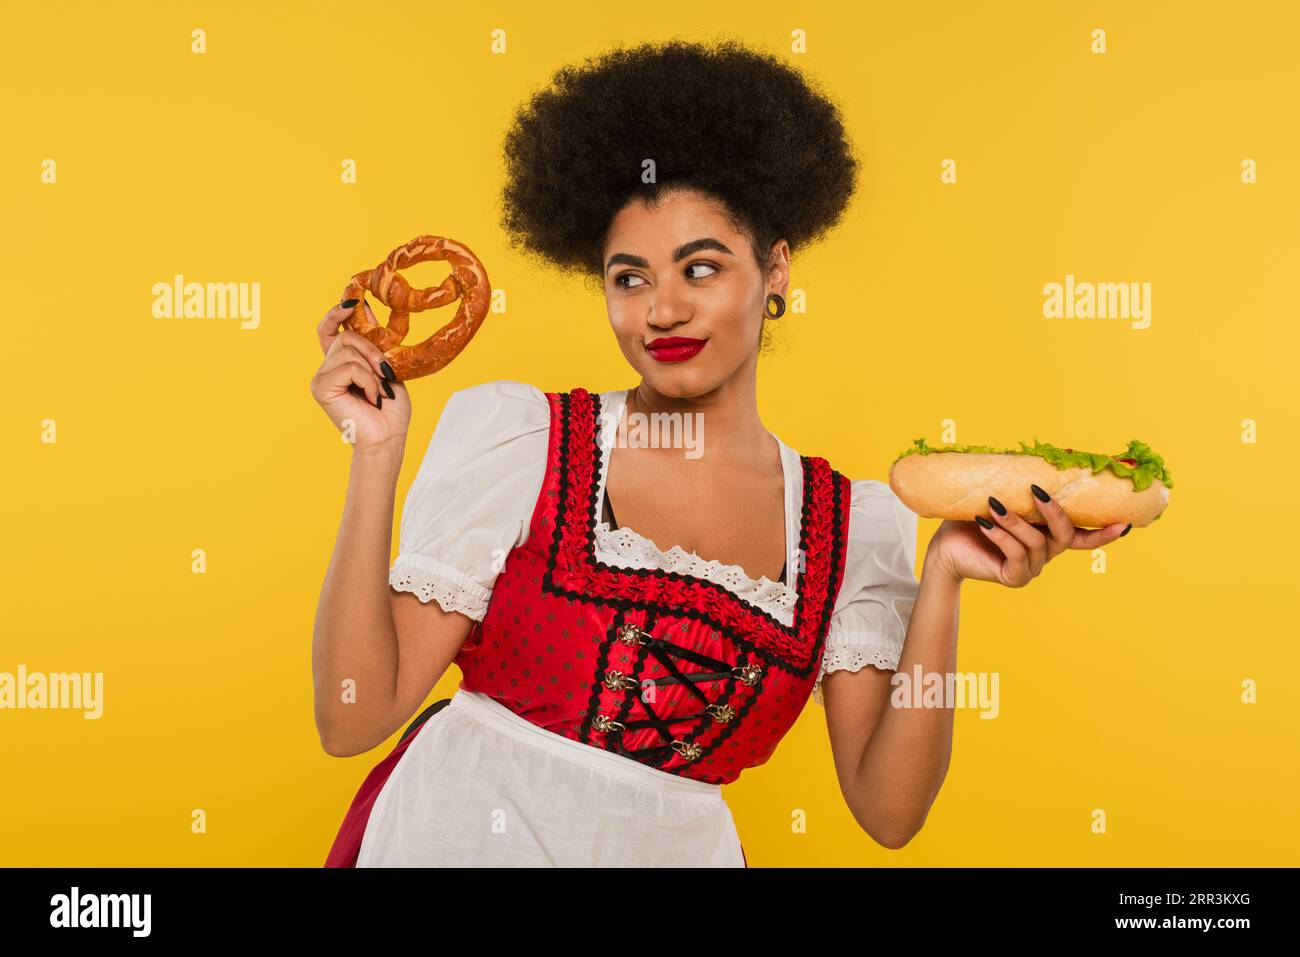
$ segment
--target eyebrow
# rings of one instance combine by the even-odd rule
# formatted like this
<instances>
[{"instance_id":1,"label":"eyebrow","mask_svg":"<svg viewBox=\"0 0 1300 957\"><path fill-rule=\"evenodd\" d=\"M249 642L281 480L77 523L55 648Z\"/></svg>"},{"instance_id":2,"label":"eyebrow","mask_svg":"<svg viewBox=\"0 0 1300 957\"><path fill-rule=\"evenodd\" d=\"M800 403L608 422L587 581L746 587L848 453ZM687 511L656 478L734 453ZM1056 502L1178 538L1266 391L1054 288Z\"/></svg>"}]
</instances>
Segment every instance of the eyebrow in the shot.
<instances>
[{"instance_id":1,"label":"eyebrow","mask_svg":"<svg viewBox=\"0 0 1300 957\"><path fill-rule=\"evenodd\" d=\"M728 255L735 256L730 249L719 241L713 238L701 238L686 243L676 249L673 255L674 263L701 249L713 249ZM616 264L625 264L640 268L648 268L649 264L646 259L629 253L615 253L609 258L605 269L606 273Z\"/></svg>"}]
</instances>

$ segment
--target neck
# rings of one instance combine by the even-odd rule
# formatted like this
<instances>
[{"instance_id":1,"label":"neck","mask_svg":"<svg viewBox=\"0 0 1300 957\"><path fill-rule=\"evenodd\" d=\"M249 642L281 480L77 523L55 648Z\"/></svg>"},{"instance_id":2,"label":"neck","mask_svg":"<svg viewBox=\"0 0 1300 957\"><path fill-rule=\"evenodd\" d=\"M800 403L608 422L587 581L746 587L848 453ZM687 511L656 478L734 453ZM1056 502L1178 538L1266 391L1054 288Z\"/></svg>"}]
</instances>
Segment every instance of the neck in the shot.
<instances>
[{"instance_id":1,"label":"neck","mask_svg":"<svg viewBox=\"0 0 1300 957\"><path fill-rule=\"evenodd\" d=\"M768 461L776 444L759 417L754 379L738 376L724 383L711 392L687 398L665 396L644 380L628 391L626 411L645 414L664 413L702 414L706 448L711 452L743 460L748 459L758 468Z\"/></svg>"}]
</instances>

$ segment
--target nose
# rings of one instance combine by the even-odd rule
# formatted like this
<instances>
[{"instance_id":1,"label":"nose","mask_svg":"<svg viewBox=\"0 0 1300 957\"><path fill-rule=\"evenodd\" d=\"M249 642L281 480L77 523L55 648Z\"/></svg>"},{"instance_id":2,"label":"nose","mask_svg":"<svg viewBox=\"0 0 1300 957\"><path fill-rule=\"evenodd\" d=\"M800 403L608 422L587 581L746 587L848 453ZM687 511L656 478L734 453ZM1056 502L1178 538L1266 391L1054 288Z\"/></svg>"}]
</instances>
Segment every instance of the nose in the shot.
<instances>
[{"instance_id":1,"label":"nose","mask_svg":"<svg viewBox=\"0 0 1300 957\"><path fill-rule=\"evenodd\" d=\"M693 314L689 306L676 294L661 288L656 294L651 306L647 321L650 326L656 329L671 329L691 321Z\"/></svg>"}]
</instances>

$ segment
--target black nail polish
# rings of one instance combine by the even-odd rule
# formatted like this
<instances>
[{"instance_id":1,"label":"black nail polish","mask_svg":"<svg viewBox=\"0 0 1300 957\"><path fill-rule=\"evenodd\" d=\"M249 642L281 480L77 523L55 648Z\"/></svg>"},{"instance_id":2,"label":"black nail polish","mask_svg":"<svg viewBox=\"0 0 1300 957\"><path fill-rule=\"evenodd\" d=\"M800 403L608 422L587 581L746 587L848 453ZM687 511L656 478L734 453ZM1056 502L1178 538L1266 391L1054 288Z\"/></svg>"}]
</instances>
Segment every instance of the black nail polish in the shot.
<instances>
[{"instance_id":1,"label":"black nail polish","mask_svg":"<svg viewBox=\"0 0 1300 957\"><path fill-rule=\"evenodd\" d=\"M391 386L387 380L381 378L380 383L385 393L389 399L395 399L395 394Z\"/></svg>"},{"instance_id":2,"label":"black nail polish","mask_svg":"<svg viewBox=\"0 0 1300 957\"><path fill-rule=\"evenodd\" d=\"M1005 516L1007 513L1007 509L994 497L990 496L988 499L990 506L999 516Z\"/></svg>"},{"instance_id":3,"label":"black nail polish","mask_svg":"<svg viewBox=\"0 0 1300 957\"><path fill-rule=\"evenodd\" d=\"M1128 532L1133 528L1132 523L1129 523L1125 530L1121 533L1119 537L1123 537L1128 534Z\"/></svg>"},{"instance_id":4,"label":"black nail polish","mask_svg":"<svg viewBox=\"0 0 1300 957\"><path fill-rule=\"evenodd\" d=\"M384 375L389 382L396 382L397 378L390 365L385 361L381 361L380 366ZM392 396L390 393L390 399Z\"/></svg>"},{"instance_id":5,"label":"black nail polish","mask_svg":"<svg viewBox=\"0 0 1300 957\"><path fill-rule=\"evenodd\" d=\"M341 302L340 305L344 308L352 308L356 306L360 300L356 299L349 299Z\"/></svg>"},{"instance_id":6,"label":"black nail polish","mask_svg":"<svg viewBox=\"0 0 1300 957\"><path fill-rule=\"evenodd\" d=\"M375 403L377 408L381 409L382 407L383 395L377 395Z\"/></svg>"},{"instance_id":7,"label":"black nail polish","mask_svg":"<svg viewBox=\"0 0 1300 957\"><path fill-rule=\"evenodd\" d=\"M983 527L986 529L991 529L994 527L994 523L982 516L976 516L975 520Z\"/></svg>"},{"instance_id":8,"label":"black nail polish","mask_svg":"<svg viewBox=\"0 0 1300 957\"><path fill-rule=\"evenodd\" d=\"M1051 501L1050 496L1045 491L1035 484L1031 484L1031 491L1039 500L1045 503Z\"/></svg>"}]
</instances>

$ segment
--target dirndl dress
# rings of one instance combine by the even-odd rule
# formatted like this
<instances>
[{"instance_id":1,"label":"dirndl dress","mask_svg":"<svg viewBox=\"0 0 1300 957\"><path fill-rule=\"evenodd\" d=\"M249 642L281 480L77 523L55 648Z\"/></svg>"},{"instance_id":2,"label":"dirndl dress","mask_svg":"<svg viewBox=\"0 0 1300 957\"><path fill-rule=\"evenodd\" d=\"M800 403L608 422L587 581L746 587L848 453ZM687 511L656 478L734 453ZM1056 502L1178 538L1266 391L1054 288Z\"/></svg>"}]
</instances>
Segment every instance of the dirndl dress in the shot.
<instances>
[{"instance_id":1,"label":"dirndl dress","mask_svg":"<svg viewBox=\"0 0 1300 957\"><path fill-rule=\"evenodd\" d=\"M799 455L778 439L786 482L787 571L778 582L675 548L664 551L634 531L602 521L609 454L625 412L626 391L544 393L523 383L503 379L452 394L404 506L399 554L389 577L392 585L476 621L455 660L463 677L453 696L426 710L366 778L343 819L325 866L747 866L743 847L721 789L746 769L766 762L831 669L896 668L915 595L916 519L881 481L847 479L821 458Z\"/></svg>"}]
</instances>

